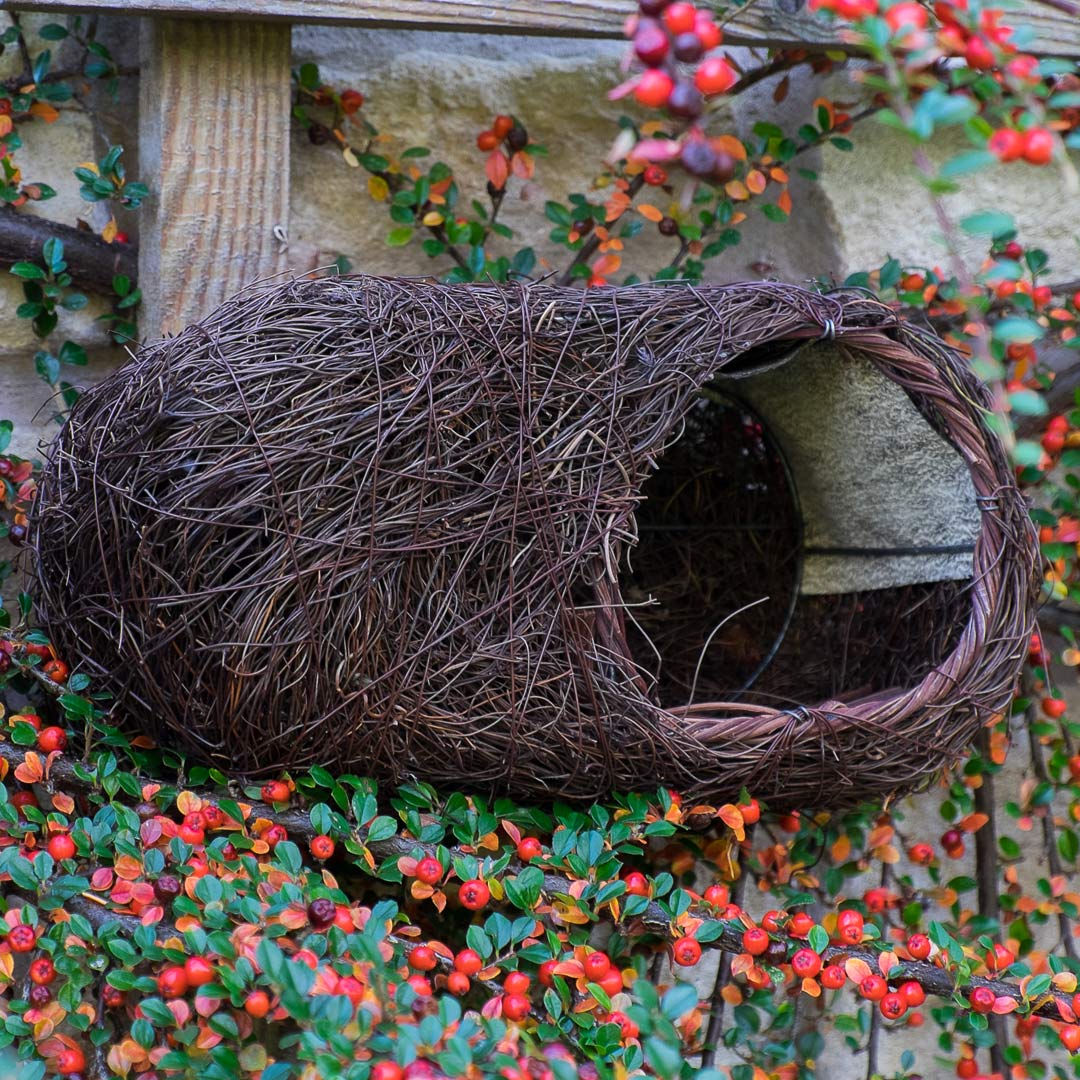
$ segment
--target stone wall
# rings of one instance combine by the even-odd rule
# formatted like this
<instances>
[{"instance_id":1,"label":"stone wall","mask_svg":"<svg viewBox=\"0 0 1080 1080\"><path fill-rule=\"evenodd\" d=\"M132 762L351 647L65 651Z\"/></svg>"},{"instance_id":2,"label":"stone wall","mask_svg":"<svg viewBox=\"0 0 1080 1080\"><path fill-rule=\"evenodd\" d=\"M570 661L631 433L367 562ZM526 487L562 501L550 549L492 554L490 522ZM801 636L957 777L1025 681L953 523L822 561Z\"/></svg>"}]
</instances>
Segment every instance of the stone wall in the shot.
<instances>
[{"instance_id":1,"label":"stone wall","mask_svg":"<svg viewBox=\"0 0 1080 1080\"><path fill-rule=\"evenodd\" d=\"M542 203L585 188L612 138L618 109L604 96L616 78L622 46L606 42L302 27L293 34L295 61L318 60L327 78L355 86L367 96L366 113L380 130L438 149L462 176L481 176L473 139L496 112L514 112L552 153L539 161L537 179L507 203L504 219L545 258L555 263ZM909 143L890 129L870 123L851 154L829 148L806 155L800 164L819 173L820 182L793 181L794 215L789 225L772 224L752 207L742 243L709 266L709 277L726 281L774 276L797 282L821 276L841 279L851 271L879 266L889 254L911 263L937 264L943 257L926 195L912 177ZM333 147L313 147L299 130L291 145L292 196L289 245L292 269L302 273L346 254L357 271L427 273L432 267L417 245L401 250L385 246L386 210L367 197L364 173L347 168ZM139 178L135 88L126 86L115 103L104 101L97 125L75 107L64 107L56 125L27 124L20 159L26 177L45 180L58 190L58 198L28 210L71 224L93 210L79 199L73 165L100 156L107 140L124 143L130 173ZM1009 211L1020 223L1022 241L1047 247L1061 277L1077 277L1076 235L1080 201L1058 170L1010 166L988 170L950 200L957 214L989 206ZM2 273L0 284L0 416L16 421L15 451L28 455L49 431L46 386L32 375L35 344L26 322L11 317L21 297L17 281ZM731 119L735 130L748 130L759 119L778 116L786 126L809 120L821 85L796 74L784 104L774 107L768 82L739 101ZM92 359L85 380L97 379L124 358L94 320L105 308L95 298L83 313L65 316L60 330L86 346ZM138 27L135 19L115 19L104 28L118 60L135 64ZM935 838L944 826L935 818L937 799L907 805L911 834ZM838 1078L866 1075L865 1058L852 1058L837 1039L830 1039L829 1067ZM662 265L671 248L649 229L652 237L630 261L639 272ZM1021 744L1000 786L1002 799L1014 797L1026 748ZM881 1067L892 1069L915 1033L884 1040ZM919 1053L924 1075L952 1075L943 1063L934 1074L933 1049L925 1039ZM842 73L831 76L825 92L840 99L851 96ZM10 52L0 58L0 78L12 74L16 62ZM120 226L137 238L138 216L127 214ZM806 1001L806 1024L829 1027ZM931 151L945 156L960 144L945 142ZM970 854L954 868L969 873Z\"/></svg>"}]
</instances>

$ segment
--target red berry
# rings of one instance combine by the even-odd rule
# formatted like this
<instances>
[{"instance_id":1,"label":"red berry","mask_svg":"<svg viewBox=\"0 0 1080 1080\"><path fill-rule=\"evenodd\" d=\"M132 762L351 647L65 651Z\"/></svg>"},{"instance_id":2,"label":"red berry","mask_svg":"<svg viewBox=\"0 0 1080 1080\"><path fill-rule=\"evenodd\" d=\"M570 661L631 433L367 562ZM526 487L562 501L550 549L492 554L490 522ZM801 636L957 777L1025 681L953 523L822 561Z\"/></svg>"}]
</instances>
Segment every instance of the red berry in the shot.
<instances>
[{"instance_id":1,"label":"red berry","mask_svg":"<svg viewBox=\"0 0 1080 1080\"><path fill-rule=\"evenodd\" d=\"M968 41L965 50L965 60L969 67L979 70L991 69L995 63L995 54L981 38L973 36Z\"/></svg>"},{"instance_id":2,"label":"red berry","mask_svg":"<svg viewBox=\"0 0 1080 1080\"><path fill-rule=\"evenodd\" d=\"M459 971L453 971L447 977L447 987L454 996L462 996L470 990L471 982L469 976Z\"/></svg>"},{"instance_id":3,"label":"red berry","mask_svg":"<svg viewBox=\"0 0 1080 1080\"><path fill-rule=\"evenodd\" d=\"M129 243L130 239L129 234L123 231L117 231L114 238L115 242L123 244Z\"/></svg>"},{"instance_id":4,"label":"red berry","mask_svg":"<svg viewBox=\"0 0 1080 1080\"><path fill-rule=\"evenodd\" d=\"M1057 719L1064 715L1067 710L1067 705L1064 699L1056 697L1047 697L1041 700L1041 708L1044 714L1053 719Z\"/></svg>"},{"instance_id":5,"label":"red berry","mask_svg":"<svg viewBox=\"0 0 1080 1080\"><path fill-rule=\"evenodd\" d=\"M605 952L591 952L585 958L583 962L586 977L592 982L599 982L611 970L611 961Z\"/></svg>"},{"instance_id":6,"label":"red berry","mask_svg":"<svg viewBox=\"0 0 1080 1080\"><path fill-rule=\"evenodd\" d=\"M37 985L48 985L52 983L57 975L53 961L47 957L40 957L31 963L29 970L29 975L32 982Z\"/></svg>"},{"instance_id":7,"label":"red berry","mask_svg":"<svg viewBox=\"0 0 1080 1080\"><path fill-rule=\"evenodd\" d=\"M930 844L923 842L913 844L909 849L908 854L910 859L919 865L928 866L934 861L935 855L933 847Z\"/></svg>"},{"instance_id":8,"label":"red berry","mask_svg":"<svg viewBox=\"0 0 1080 1080\"><path fill-rule=\"evenodd\" d=\"M64 661L57 659L53 659L46 662L42 668L43 673L54 682L61 684L67 681L69 670L68 666Z\"/></svg>"},{"instance_id":9,"label":"red berry","mask_svg":"<svg viewBox=\"0 0 1080 1080\"><path fill-rule=\"evenodd\" d=\"M737 78L735 71L723 57L709 57L697 69L694 76L695 85L706 97L723 93L733 86Z\"/></svg>"},{"instance_id":10,"label":"red berry","mask_svg":"<svg viewBox=\"0 0 1080 1080\"><path fill-rule=\"evenodd\" d=\"M992 971L1000 971L1009 967L1014 961L1014 955L1003 943L995 943L990 951L986 954L986 964L988 969Z\"/></svg>"},{"instance_id":11,"label":"red berry","mask_svg":"<svg viewBox=\"0 0 1080 1080\"><path fill-rule=\"evenodd\" d=\"M436 884L442 876L443 872L442 866L439 860L433 856L425 856L416 865L415 874L416 878L426 884Z\"/></svg>"},{"instance_id":12,"label":"red berry","mask_svg":"<svg viewBox=\"0 0 1080 1080\"><path fill-rule=\"evenodd\" d=\"M489 152L493 150L498 146L500 141L493 131L489 130L484 130L476 137L476 145L478 149L485 152Z\"/></svg>"},{"instance_id":13,"label":"red berry","mask_svg":"<svg viewBox=\"0 0 1080 1080\"><path fill-rule=\"evenodd\" d=\"M495 117L492 126L492 131L500 141L506 138L515 126L515 122L512 116L504 114L500 114Z\"/></svg>"},{"instance_id":14,"label":"red berry","mask_svg":"<svg viewBox=\"0 0 1080 1080\"><path fill-rule=\"evenodd\" d=\"M964 1058L957 1062L955 1071L957 1076L963 1080L970 1080L978 1074L978 1066L974 1058Z\"/></svg>"},{"instance_id":15,"label":"red berry","mask_svg":"<svg viewBox=\"0 0 1080 1080\"><path fill-rule=\"evenodd\" d=\"M652 20L645 19L640 21L633 40L633 46L635 54L642 63L653 68L658 67L663 61L669 50L669 38L659 24Z\"/></svg>"},{"instance_id":16,"label":"red berry","mask_svg":"<svg viewBox=\"0 0 1080 1080\"><path fill-rule=\"evenodd\" d=\"M47 849L50 856L57 861L74 857L76 853L76 845L68 833L59 833L54 835L48 840Z\"/></svg>"},{"instance_id":17,"label":"red berry","mask_svg":"<svg viewBox=\"0 0 1080 1080\"><path fill-rule=\"evenodd\" d=\"M1035 165L1045 165L1051 161L1054 153L1055 139L1052 133L1048 130L1040 128L1032 128L1025 133L1024 138L1023 156L1026 161Z\"/></svg>"},{"instance_id":18,"label":"red berry","mask_svg":"<svg viewBox=\"0 0 1080 1080\"><path fill-rule=\"evenodd\" d=\"M767 951L770 941L768 933L760 927L752 927L743 932L742 941L744 950L753 956L758 956Z\"/></svg>"},{"instance_id":19,"label":"red berry","mask_svg":"<svg viewBox=\"0 0 1080 1080\"><path fill-rule=\"evenodd\" d=\"M908 1006L903 996L896 992L890 992L883 997L879 1003L879 1010L884 1018L893 1020L901 1018L907 1010Z\"/></svg>"},{"instance_id":20,"label":"red berry","mask_svg":"<svg viewBox=\"0 0 1080 1080\"><path fill-rule=\"evenodd\" d=\"M721 45L723 38L722 30L714 23L710 12L699 11L695 19L694 33L698 38L703 48L707 52Z\"/></svg>"},{"instance_id":21,"label":"red berry","mask_svg":"<svg viewBox=\"0 0 1080 1080\"><path fill-rule=\"evenodd\" d=\"M25 924L16 924L9 931L6 939L12 951L18 953L28 952L36 946L36 935L32 926Z\"/></svg>"},{"instance_id":22,"label":"red berry","mask_svg":"<svg viewBox=\"0 0 1080 1080\"><path fill-rule=\"evenodd\" d=\"M700 959L702 952L701 944L693 937L682 937L676 941L673 947L673 957L676 964L687 967L696 965Z\"/></svg>"},{"instance_id":23,"label":"red berry","mask_svg":"<svg viewBox=\"0 0 1080 1080\"><path fill-rule=\"evenodd\" d=\"M757 823L760 819L761 813L760 805L757 799L752 798L746 803L739 803L737 807L743 819L744 823L748 825Z\"/></svg>"},{"instance_id":24,"label":"red berry","mask_svg":"<svg viewBox=\"0 0 1080 1080\"><path fill-rule=\"evenodd\" d=\"M358 111L363 104L364 98L360 92L354 89L346 89L340 96L341 105L343 112L347 115L351 115Z\"/></svg>"},{"instance_id":25,"label":"red berry","mask_svg":"<svg viewBox=\"0 0 1080 1080\"><path fill-rule=\"evenodd\" d=\"M282 825L274 824L263 834L262 838L272 850L279 843L287 839L288 835L287 829Z\"/></svg>"},{"instance_id":26,"label":"red berry","mask_svg":"<svg viewBox=\"0 0 1080 1080\"><path fill-rule=\"evenodd\" d=\"M840 913L837 922L837 935L842 942L851 945L859 945L864 937L864 918L858 911L846 910Z\"/></svg>"},{"instance_id":27,"label":"red berry","mask_svg":"<svg viewBox=\"0 0 1080 1080\"><path fill-rule=\"evenodd\" d=\"M522 861L527 862L541 855L543 850L540 841L536 838L527 836L522 838L517 845L517 856Z\"/></svg>"},{"instance_id":28,"label":"red berry","mask_svg":"<svg viewBox=\"0 0 1080 1080\"><path fill-rule=\"evenodd\" d=\"M320 861L325 861L333 856L335 849L335 843L331 837L325 834L321 834L312 838L310 845L310 850L313 857Z\"/></svg>"},{"instance_id":29,"label":"red berry","mask_svg":"<svg viewBox=\"0 0 1080 1080\"><path fill-rule=\"evenodd\" d=\"M225 822L225 814L217 804L207 803L200 811L203 821L204 827L208 829L216 829L221 827Z\"/></svg>"},{"instance_id":30,"label":"red berry","mask_svg":"<svg viewBox=\"0 0 1080 1080\"><path fill-rule=\"evenodd\" d=\"M559 962L557 959L552 958L543 962L539 967L538 978L541 984L547 987L553 986L555 977L555 969Z\"/></svg>"},{"instance_id":31,"label":"red berry","mask_svg":"<svg viewBox=\"0 0 1080 1080\"><path fill-rule=\"evenodd\" d=\"M903 27L921 29L927 26L928 17L926 9L920 4L911 0L905 0L903 2L896 4L885 12L885 20L891 31L895 33Z\"/></svg>"},{"instance_id":32,"label":"red berry","mask_svg":"<svg viewBox=\"0 0 1080 1080\"><path fill-rule=\"evenodd\" d=\"M54 751L63 751L67 744L67 736L65 730L56 726L51 726L43 729L40 733L37 741L39 749L46 753L50 753Z\"/></svg>"},{"instance_id":33,"label":"red berry","mask_svg":"<svg viewBox=\"0 0 1080 1080\"><path fill-rule=\"evenodd\" d=\"M272 804L279 804L288 803L290 796L289 784L282 780L267 782L261 789L261 797L264 802Z\"/></svg>"},{"instance_id":34,"label":"red berry","mask_svg":"<svg viewBox=\"0 0 1080 1080\"><path fill-rule=\"evenodd\" d=\"M760 921L760 926L770 933L779 933L782 919L784 913L774 910L768 910L762 917Z\"/></svg>"},{"instance_id":35,"label":"red berry","mask_svg":"<svg viewBox=\"0 0 1080 1080\"><path fill-rule=\"evenodd\" d=\"M797 912L791 916L788 925L788 931L793 937L805 939L815 924L813 917L805 912Z\"/></svg>"},{"instance_id":36,"label":"red berry","mask_svg":"<svg viewBox=\"0 0 1080 1080\"><path fill-rule=\"evenodd\" d=\"M182 997L188 990L189 982L185 967L177 965L173 965L163 970L157 977L157 988L160 995L167 1000Z\"/></svg>"},{"instance_id":37,"label":"red berry","mask_svg":"<svg viewBox=\"0 0 1080 1080\"><path fill-rule=\"evenodd\" d=\"M399 1065L393 1062L387 1061L381 1061L374 1064L371 1070L370 1076L370 1080L404 1080L405 1074L404 1069Z\"/></svg>"},{"instance_id":38,"label":"red berry","mask_svg":"<svg viewBox=\"0 0 1080 1080\"><path fill-rule=\"evenodd\" d=\"M994 132L988 141L987 148L992 153L1002 162L1012 162L1022 157L1024 146L1024 137L1019 131L1009 128L1003 128Z\"/></svg>"},{"instance_id":39,"label":"red berry","mask_svg":"<svg viewBox=\"0 0 1080 1080\"><path fill-rule=\"evenodd\" d=\"M408 955L408 962L410 966L420 971L429 971L435 968L437 961L437 957L433 949L425 945L420 945L412 949Z\"/></svg>"},{"instance_id":40,"label":"red berry","mask_svg":"<svg viewBox=\"0 0 1080 1080\"><path fill-rule=\"evenodd\" d=\"M507 1019L513 1021L522 1021L530 1014L531 1006L529 998L519 993L513 993L502 996L502 1015Z\"/></svg>"},{"instance_id":41,"label":"red berry","mask_svg":"<svg viewBox=\"0 0 1080 1080\"><path fill-rule=\"evenodd\" d=\"M874 1001L880 1001L886 996L888 989L885 979L878 975L871 974L865 977L859 984L859 992L864 998Z\"/></svg>"},{"instance_id":42,"label":"red berry","mask_svg":"<svg viewBox=\"0 0 1080 1080\"><path fill-rule=\"evenodd\" d=\"M612 1011L608 1017L608 1022L619 1025L621 1038L624 1040L637 1038L640 1033L638 1026L624 1013L617 1011Z\"/></svg>"},{"instance_id":43,"label":"red berry","mask_svg":"<svg viewBox=\"0 0 1080 1080\"><path fill-rule=\"evenodd\" d=\"M626 890L629 895L645 896L649 896L649 886L648 881L644 874L637 871L631 871L625 875L624 880L626 886Z\"/></svg>"},{"instance_id":44,"label":"red berry","mask_svg":"<svg viewBox=\"0 0 1080 1080\"><path fill-rule=\"evenodd\" d=\"M846 973L843 967L838 964L832 964L825 967L821 974L821 982L824 987L828 989L838 989L844 986L846 979Z\"/></svg>"},{"instance_id":45,"label":"red berry","mask_svg":"<svg viewBox=\"0 0 1080 1080\"><path fill-rule=\"evenodd\" d=\"M821 971L822 965L821 957L811 949L803 947L797 950L792 957L791 964L794 974L800 978L813 978Z\"/></svg>"},{"instance_id":46,"label":"red berry","mask_svg":"<svg viewBox=\"0 0 1080 1080\"><path fill-rule=\"evenodd\" d=\"M244 1002L244 1009L250 1016L256 1019L264 1018L270 1010L271 1004L270 998L266 992L261 990L254 990L247 995Z\"/></svg>"},{"instance_id":47,"label":"red berry","mask_svg":"<svg viewBox=\"0 0 1080 1080\"><path fill-rule=\"evenodd\" d=\"M187 979L188 985L192 987L199 987L205 985L213 980L215 973L214 967L206 957L200 956L193 956L185 959L184 968Z\"/></svg>"},{"instance_id":48,"label":"red berry","mask_svg":"<svg viewBox=\"0 0 1080 1080\"><path fill-rule=\"evenodd\" d=\"M665 184L668 178L666 172L661 166L654 164L650 164L643 170L643 179L645 183L651 186L659 186Z\"/></svg>"},{"instance_id":49,"label":"red berry","mask_svg":"<svg viewBox=\"0 0 1080 1080\"><path fill-rule=\"evenodd\" d=\"M676 2L669 5L663 13L663 21L668 30L674 35L691 32L695 29L697 12L693 4L684 2Z\"/></svg>"},{"instance_id":50,"label":"red berry","mask_svg":"<svg viewBox=\"0 0 1080 1080\"><path fill-rule=\"evenodd\" d=\"M602 989L610 996L620 992L623 988L623 978L621 970L613 965L609 972L598 982Z\"/></svg>"},{"instance_id":51,"label":"red berry","mask_svg":"<svg viewBox=\"0 0 1080 1080\"><path fill-rule=\"evenodd\" d=\"M920 933L917 933L910 936L907 941L907 950L912 957L917 960L923 960L930 956L931 948L931 943L928 937Z\"/></svg>"},{"instance_id":52,"label":"red berry","mask_svg":"<svg viewBox=\"0 0 1080 1080\"><path fill-rule=\"evenodd\" d=\"M722 884L714 884L706 888L703 897L706 903L718 908L726 907L730 901L730 892L727 886Z\"/></svg>"},{"instance_id":53,"label":"red berry","mask_svg":"<svg viewBox=\"0 0 1080 1080\"><path fill-rule=\"evenodd\" d=\"M477 879L471 879L462 883L459 892L459 900L462 906L470 910L479 910L486 906L490 899L490 890L484 881Z\"/></svg>"},{"instance_id":54,"label":"red berry","mask_svg":"<svg viewBox=\"0 0 1080 1080\"><path fill-rule=\"evenodd\" d=\"M993 1008L995 1001L995 994L989 987L983 986L977 986L972 989L969 998L969 1002L972 1010L978 1013L989 1013Z\"/></svg>"},{"instance_id":55,"label":"red berry","mask_svg":"<svg viewBox=\"0 0 1080 1080\"><path fill-rule=\"evenodd\" d=\"M523 972L519 971L511 971L506 976L503 984L505 993L510 994L523 994L527 993L531 983L530 977Z\"/></svg>"},{"instance_id":56,"label":"red berry","mask_svg":"<svg viewBox=\"0 0 1080 1080\"><path fill-rule=\"evenodd\" d=\"M59 1075L70 1076L84 1072L86 1065L86 1059L82 1049L67 1047L56 1056L56 1070Z\"/></svg>"},{"instance_id":57,"label":"red berry","mask_svg":"<svg viewBox=\"0 0 1080 1080\"><path fill-rule=\"evenodd\" d=\"M454 968L458 971L468 976L474 975L482 969L483 965L482 959L478 953L471 949L467 948L457 953L454 960Z\"/></svg>"},{"instance_id":58,"label":"red berry","mask_svg":"<svg viewBox=\"0 0 1080 1080\"><path fill-rule=\"evenodd\" d=\"M674 86L674 82L670 75L658 69L649 69L642 74L634 90L634 95L637 101L645 107L654 108L662 108L667 104Z\"/></svg>"},{"instance_id":59,"label":"red berry","mask_svg":"<svg viewBox=\"0 0 1080 1080\"><path fill-rule=\"evenodd\" d=\"M1062 1026L1058 1033L1064 1047L1071 1053L1076 1053L1080 1048L1080 1026L1072 1024Z\"/></svg>"},{"instance_id":60,"label":"red berry","mask_svg":"<svg viewBox=\"0 0 1080 1080\"><path fill-rule=\"evenodd\" d=\"M908 980L900 985L898 992L902 996L908 1007L914 1008L922 1005L925 1001L926 995L921 985L917 982L913 980Z\"/></svg>"}]
</instances>

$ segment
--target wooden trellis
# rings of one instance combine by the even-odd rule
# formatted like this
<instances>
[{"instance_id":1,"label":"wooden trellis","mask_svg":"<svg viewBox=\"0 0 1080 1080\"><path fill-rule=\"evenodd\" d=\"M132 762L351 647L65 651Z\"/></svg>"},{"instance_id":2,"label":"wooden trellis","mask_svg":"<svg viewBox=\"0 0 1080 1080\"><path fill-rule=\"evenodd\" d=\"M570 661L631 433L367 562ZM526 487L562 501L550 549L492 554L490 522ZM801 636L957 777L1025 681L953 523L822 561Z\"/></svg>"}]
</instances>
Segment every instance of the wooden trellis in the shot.
<instances>
[{"instance_id":1,"label":"wooden trellis","mask_svg":"<svg viewBox=\"0 0 1080 1080\"><path fill-rule=\"evenodd\" d=\"M290 24L298 22L557 36L616 37L633 4L625 0L0 0L0 9L64 12L93 11L148 15L142 27L139 141L143 172L157 178L158 188L141 229L139 278L146 304L140 321L146 334L171 333L206 313L245 284L287 267L281 237L287 235L289 203ZM841 46L826 23L806 13L803 0L755 0L724 28L730 44ZM1067 0L1024 0L1015 17L1035 31L1032 51L1080 57L1080 21ZM221 101L242 96L244 109L222 109Z\"/></svg>"}]
</instances>

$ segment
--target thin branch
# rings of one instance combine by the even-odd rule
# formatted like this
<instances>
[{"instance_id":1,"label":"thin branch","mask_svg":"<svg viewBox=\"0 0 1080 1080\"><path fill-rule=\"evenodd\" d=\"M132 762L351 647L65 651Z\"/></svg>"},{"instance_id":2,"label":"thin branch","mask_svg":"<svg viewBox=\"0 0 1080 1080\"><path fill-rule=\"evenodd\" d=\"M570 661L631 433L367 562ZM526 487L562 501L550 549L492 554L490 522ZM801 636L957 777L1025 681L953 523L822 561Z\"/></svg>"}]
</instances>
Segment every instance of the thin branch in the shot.
<instances>
[{"instance_id":1,"label":"thin branch","mask_svg":"<svg viewBox=\"0 0 1080 1080\"><path fill-rule=\"evenodd\" d=\"M990 749L988 729L984 726L979 731L976 748L984 766L979 787L975 789L974 802L976 811L988 819L975 833L977 892L980 914L995 922L999 936L1001 929L998 884L998 867L994 785L993 774L985 768L990 762ZM991 1073L1003 1076L1007 1073L1004 1051L1009 1041L1004 1017L993 1013L989 1018L995 1041L990 1045Z\"/></svg>"},{"instance_id":2,"label":"thin branch","mask_svg":"<svg viewBox=\"0 0 1080 1080\"><path fill-rule=\"evenodd\" d=\"M137 277L137 247L132 244L109 244L92 233L4 207L0 209L0 265L10 265L19 261L36 261L40 259L43 245L47 240L55 238L63 242L67 270L80 288L111 296L113 292L112 283L114 275L123 274L134 282Z\"/></svg>"}]
</instances>

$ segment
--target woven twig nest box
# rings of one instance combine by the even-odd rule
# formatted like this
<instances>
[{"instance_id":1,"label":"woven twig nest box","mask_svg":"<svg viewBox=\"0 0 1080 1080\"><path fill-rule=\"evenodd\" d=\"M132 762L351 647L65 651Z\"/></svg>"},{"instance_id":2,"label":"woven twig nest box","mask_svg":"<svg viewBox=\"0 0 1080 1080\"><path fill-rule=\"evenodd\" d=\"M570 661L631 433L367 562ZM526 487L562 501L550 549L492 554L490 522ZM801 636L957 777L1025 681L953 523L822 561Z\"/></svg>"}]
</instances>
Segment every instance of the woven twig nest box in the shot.
<instances>
[{"instance_id":1,"label":"woven twig nest box","mask_svg":"<svg viewBox=\"0 0 1080 1080\"><path fill-rule=\"evenodd\" d=\"M710 799L733 798L743 786L776 805L834 805L909 789L956 757L987 718L1008 703L1031 628L1037 546L1004 452L984 424L988 398L961 358L861 294L823 295L772 283L725 286L652 285L580 292L544 284L464 286L361 277L298 281L250 290L175 338L154 344L81 398L47 456L33 530L45 622L61 647L116 694L117 721L231 771L256 776L313 766L535 796L589 797L664 784Z\"/></svg>"}]
</instances>

